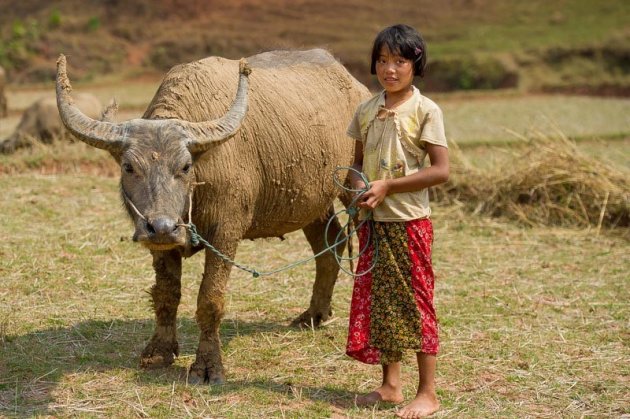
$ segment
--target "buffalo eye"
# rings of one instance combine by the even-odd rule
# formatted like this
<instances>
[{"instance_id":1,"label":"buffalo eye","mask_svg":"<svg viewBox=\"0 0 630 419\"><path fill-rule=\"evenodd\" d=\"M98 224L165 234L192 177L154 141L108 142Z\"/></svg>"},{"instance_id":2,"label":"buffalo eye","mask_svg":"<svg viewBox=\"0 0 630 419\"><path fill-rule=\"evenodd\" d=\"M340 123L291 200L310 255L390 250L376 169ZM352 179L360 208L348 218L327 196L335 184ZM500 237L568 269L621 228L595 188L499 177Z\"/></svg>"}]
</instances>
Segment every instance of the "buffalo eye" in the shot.
<instances>
[{"instance_id":1,"label":"buffalo eye","mask_svg":"<svg viewBox=\"0 0 630 419\"><path fill-rule=\"evenodd\" d=\"M182 171L185 174L189 173L190 169L192 168L192 164L191 163L187 163L183 166Z\"/></svg>"},{"instance_id":2,"label":"buffalo eye","mask_svg":"<svg viewBox=\"0 0 630 419\"><path fill-rule=\"evenodd\" d=\"M124 163L122 166L122 168L125 172L129 174L133 174L134 172L133 166L132 165L128 163Z\"/></svg>"}]
</instances>

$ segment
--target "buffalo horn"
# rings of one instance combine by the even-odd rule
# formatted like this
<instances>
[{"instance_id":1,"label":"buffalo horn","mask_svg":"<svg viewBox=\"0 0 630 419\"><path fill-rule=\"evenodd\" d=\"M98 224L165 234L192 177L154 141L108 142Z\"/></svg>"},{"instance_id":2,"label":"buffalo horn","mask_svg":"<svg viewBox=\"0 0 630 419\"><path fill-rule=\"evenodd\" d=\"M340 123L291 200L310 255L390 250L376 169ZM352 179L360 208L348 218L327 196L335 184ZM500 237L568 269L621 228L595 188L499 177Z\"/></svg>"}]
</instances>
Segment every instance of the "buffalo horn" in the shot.
<instances>
[{"instance_id":1,"label":"buffalo horn","mask_svg":"<svg viewBox=\"0 0 630 419\"><path fill-rule=\"evenodd\" d=\"M75 106L70 93L72 89L66 70L66 58L62 53L57 60L57 74L56 83L57 105L63 123L70 132L77 138L91 146L113 152L120 150L124 142L124 125L120 124L95 120L87 116L83 113Z\"/></svg>"},{"instance_id":2,"label":"buffalo horn","mask_svg":"<svg viewBox=\"0 0 630 419\"><path fill-rule=\"evenodd\" d=\"M227 113L222 117L216 120L196 123L181 121L182 125L191 135L193 139L187 145L191 152L203 152L213 143L227 139L233 136L238 131L247 112L248 104L248 77L251 72L251 69L244 58L239 61L239 81L235 99Z\"/></svg>"}]
</instances>

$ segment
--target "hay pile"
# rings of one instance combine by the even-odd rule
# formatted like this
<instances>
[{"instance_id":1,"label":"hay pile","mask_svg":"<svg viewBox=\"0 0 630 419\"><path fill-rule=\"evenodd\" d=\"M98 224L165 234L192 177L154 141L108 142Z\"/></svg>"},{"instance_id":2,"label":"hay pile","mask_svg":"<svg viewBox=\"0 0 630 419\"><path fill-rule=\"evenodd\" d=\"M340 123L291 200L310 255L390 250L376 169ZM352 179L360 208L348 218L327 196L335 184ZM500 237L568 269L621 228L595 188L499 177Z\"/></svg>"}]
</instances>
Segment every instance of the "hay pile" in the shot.
<instances>
[{"instance_id":1,"label":"hay pile","mask_svg":"<svg viewBox=\"0 0 630 419\"><path fill-rule=\"evenodd\" d=\"M549 137L539 133L535 137L528 139L527 151L508 163L487 171L481 171L472 167L466 160L460 149L451 146L451 178L448 183L434 191L438 201L461 204L473 213L505 217L529 225L554 225L576 227L630 227L630 174L620 168L598 161L597 156L588 156L581 153L573 142L562 135Z\"/></svg>"}]
</instances>

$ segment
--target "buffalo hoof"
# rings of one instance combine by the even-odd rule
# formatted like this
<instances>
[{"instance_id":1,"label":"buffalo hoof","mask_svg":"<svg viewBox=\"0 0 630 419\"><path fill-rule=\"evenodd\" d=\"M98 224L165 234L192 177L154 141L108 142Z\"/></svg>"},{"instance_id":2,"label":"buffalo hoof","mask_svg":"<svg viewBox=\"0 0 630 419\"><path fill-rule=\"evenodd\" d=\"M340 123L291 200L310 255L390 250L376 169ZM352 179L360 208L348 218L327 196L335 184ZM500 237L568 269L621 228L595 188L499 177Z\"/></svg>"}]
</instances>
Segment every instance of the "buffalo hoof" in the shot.
<instances>
[{"instance_id":1,"label":"buffalo hoof","mask_svg":"<svg viewBox=\"0 0 630 419\"><path fill-rule=\"evenodd\" d=\"M174 363L174 358L179 355L178 342L162 342L152 339L142 352L141 359L141 368L153 369L167 367Z\"/></svg>"},{"instance_id":2,"label":"buffalo hoof","mask_svg":"<svg viewBox=\"0 0 630 419\"><path fill-rule=\"evenodd\" d=\"M191 366L189 372L187 382L190 384L200 384L221 385L225 383L225 376L222 367L214 367L206 365L203 361L196 360Z\"/></svg>"},{"instance_id":3,"label":"buffalo hoof","mask_svg":"<svg viewBox=\"0 0 630 419\"><path fill-rule=\"evenodd\" d=\"M291 322L291 327L294 327L302 329L307 328L315 328L319 327L329 319L332 315L332 311L333 310L329 309L323 313L319 311L309 309L307 310Z\"/></svg>"}]
</instances>

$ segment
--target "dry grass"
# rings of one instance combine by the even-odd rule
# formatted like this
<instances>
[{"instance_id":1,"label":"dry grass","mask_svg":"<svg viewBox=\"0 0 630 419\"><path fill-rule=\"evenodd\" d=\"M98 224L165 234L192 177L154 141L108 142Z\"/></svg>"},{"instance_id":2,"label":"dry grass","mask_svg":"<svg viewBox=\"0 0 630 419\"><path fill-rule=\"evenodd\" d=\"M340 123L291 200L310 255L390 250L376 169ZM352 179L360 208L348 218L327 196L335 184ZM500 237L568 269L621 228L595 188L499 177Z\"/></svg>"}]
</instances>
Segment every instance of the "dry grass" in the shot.
<instances>
[{"instance_id":1,"label":"dry grass","mask_svg":"<svg viewBox=\"0 0 630 419\"><path fill-rule=\"evenodd\" d=\"M528 143L525 151L500 165L479 170L467 162L465 156L455 145L452 153L454 172L449 183L437 190L438 198L463 205L476 214L507 217L527 225L556 225L580 227L596 227L598 231L603 227L626 227L630 225L630 174L623 168L593 158L582 153L575 144L560 132L553 136L538 132L529 138L521 138Z\"/></svg>"},{"instance_id":2,"label":"dry grass","mask_svg":"<svg viewBox=\"0 0 630 419\"><path fill-rule=\"evenodd\" d=\"M105 152L76 143L0 156L2 240L0 250L0 416L213 417L391 417L396 408L360 409L353 406L354 393L371 390L379 381L379 369L353 362L343 354L352 278L341 276L333 299L334 319L321 330L294 330L287 326L308 304L314 273L313 263L261 280L236 270L231 276L226 317L220 329L229 384L219 387L187 386L186 371L193 360L198 337L194 314L203 256L195 256L185 262L178 327L181 355L170 369L147 372L138 368L140 354L155 326L147 292L153 282L150 255L128 240L132 232L121 205L115 177L118 169ZM435 237L434 260L437 274L436 297L442 340L437 382L443 408L436 417L619 417L630 414L629 260L628 238L616 233L627 228L597 230L597 219L585 227L542 226L537 222L527 229L504 218L488 218L479 213L472 215L457 202L434 206ZM293 233L285 241L269 240L241 243L237 260L266 271L309 255L308 246L300 233ZM483 166L511 185L519 185L507 176L532 165L532 161L516 161L495 172L492 164ZM413 396L416 373L409 353L403 371L405 397ZM613 169L570 161L574 172L595 168L598 175ZM461 164L453 179L482 175ZM583 156L563 142L557 146L570 155ZM628 154L614 142L608 153ZM596 214L604 199L592 199ZM487 187L471 181L467 188ZM136 112L126 109L120 119ZM554 192L548 180L542 187ZM613 203L612 192L605 207Z\"/></svg>"},{"instance_id":3,"label":"dry grass","mask_svg":"<svg viewBox=\"0 0 630 419\"><path fill-rule=\"evenodd\" d=\"M15 175L27 172L52 175L57 174L88 174L112 177L120 174L120 168L107 152L90 147L80 142L68 142L59 140L52 147L38 142L32 142L30 149L21 149L11 155L0 155L0 174Z\"/></svg>"},{"instance_id":4,"label":"dry grass","mask_svg":"<svg viewBox=\"0 0 630 419\"><path fill-rule=\"evenodd\" d=\"M186 386L186 370L194 358L197 336L194 313L203 256L192 257L185 265L178 325L181 355L170 369L154 371L139 370L139 354L151 335L154 321L146 293L153 281L149 253L128 241L131 230L121 207L115 179L84 175L43 176L30 173L0 177L4 198L0 203L4 239L0 244L0 274L4 280L0 296L0 322L3 326L0 348L0 415L17 416L286 417L391 417L394 407L388 406L374 410L354 408L353 395L378 385L379 368L362 365L343 356L352 279L340 277L332 303L336 316L324 329L297 331L286 325L307 306L314 275L312 263L260 281L243 272L233 272L227 302L227 314L221 330L229 384L220 387ZM627 389L630 379L628 260L628 240L608 234L596 235L594 230L536 227L524 229L514 224L464 214L458 206L435 206L436 237L434 259L437 272L436 302L441 324L442 349L439 358L438 387L443 408L437 417L616 417L630 413ZM285 240L243 242L236 258L245 264L268 270L309 255L308 246L300 233L294 233ZM413 396L416 373L409 353L403 372L405 397Z\"/></svg>"}]
</instances>

